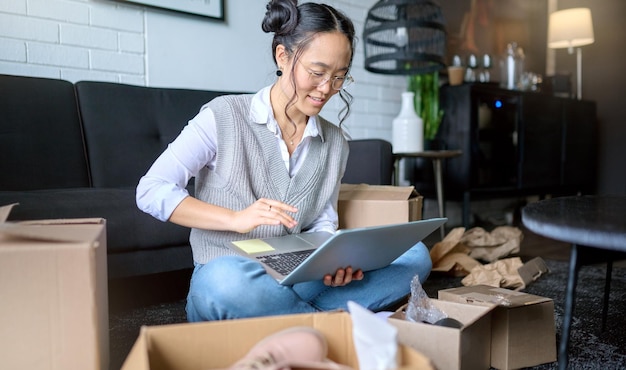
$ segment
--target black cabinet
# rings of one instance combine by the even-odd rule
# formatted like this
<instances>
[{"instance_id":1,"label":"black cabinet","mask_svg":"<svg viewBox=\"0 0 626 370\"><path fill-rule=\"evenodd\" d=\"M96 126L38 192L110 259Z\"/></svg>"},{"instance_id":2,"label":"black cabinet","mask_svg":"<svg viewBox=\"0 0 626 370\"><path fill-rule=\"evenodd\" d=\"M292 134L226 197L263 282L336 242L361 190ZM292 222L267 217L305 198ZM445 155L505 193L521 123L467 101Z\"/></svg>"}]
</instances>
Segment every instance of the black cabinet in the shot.
<instances>
[{"instance_id":1,"label":"black cabinet","mask_svg":"<svg viewBox=\"0 0 626 370\"><path fill-rule=\"evenodd\" d=\"M446 198L464 200L463 223L468 226L471 199L499 196L534 195L559 195L594 192L596 182L596 142L597 132L596 107L594 102L564 98L536 92L525 92L502 89L492 84L465 84L458 86L444 86L441 90L441 105L444 110L444 118L437 137L448 149L459 149L463 151L462 157L447 160L445 170Z\"/></svg>"}]
</instances>

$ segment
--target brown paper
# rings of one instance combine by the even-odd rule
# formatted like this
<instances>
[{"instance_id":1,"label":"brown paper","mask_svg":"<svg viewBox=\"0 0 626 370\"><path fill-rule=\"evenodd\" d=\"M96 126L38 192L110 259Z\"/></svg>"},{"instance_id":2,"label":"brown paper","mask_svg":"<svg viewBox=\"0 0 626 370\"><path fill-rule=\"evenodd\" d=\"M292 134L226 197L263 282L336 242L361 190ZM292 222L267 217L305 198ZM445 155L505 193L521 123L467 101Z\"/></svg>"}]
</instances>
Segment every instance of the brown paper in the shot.
<instances>
[{"instance_id":1,"label":"brown paper","mask_svg":"<svg viewBox=\"0 0 626 370\"><path fill-rule=\"evenodd\" d=\"M492 232L488 232L478 226L465 232L459 242L470 248L470 256L476 259L489 262L493 262L515 253L519 252L523 235L520 229L516 227L506 226L501 226L495 228Z\"/></svg>"},{"instance_id":2,"label":"brown paper","mask_svg":"<svg viewBox=\"0 0 626 370\"><path fill-rule=\"evenodd\" d=\"M518 272L518 270L523 264L519 257L515 257L511 258L503 259L490 264L475 266L470 272L462 281L463 286L486 285L497 287L510 288L522 288L525 286L524 282Z\"/></svg>"},{"instance_id":3,"label":"brown paper","mask_svg":"<svg viewBox=\"0 0 626 370\"><path fill-rule=\"evenodd\" d=\"M465 231L464 227L458 227L450 231L443 240L435 244L431 250L430 254L433 265L432 271L439 272L448 273L454 276L465 276L476 266L481 264L476 260L468 256L470 249L466 246L459 243Z\"/></svg>"},{"instance_id":4,"label":"brown paper","mask_svg":"<svg viewBox=\"0 0 626 370\"><path fill-rule=\"evenodd\" d=\"M466 246L461 246L458 244L462 237L466 229L462 227L458 227L453 229L446 235L442 241L436 243L432 248L430 252L430 257L435 265L440 259L446 255L455 251L460 252L467 254L469 251Z\"/></svg>"},{"instance_id":5,"label":"brown paper","mask_svg":"<svg viewBox=\"0 0 626 370\"><path fill-rule=\"evenodd\" d=\"M479 227L468 230L462 227L452 229L443 240L435 244L430 251L430 255L433 266L432 271L446 273L456 276L465 276L470 274L475 268L484 266L478 260L493 262L512 253L518 252L522 237L522 231L515 227L503 226L496 228L490 233ZM500 272L488 270L477 272L481 276L476 280L488 285L497 286L517 284L520 278L516 267L514 271L515 279L508 277L503 278Z\"/></svg>"},{"instance_id":6,"label":"brown paper","mask_svg":"<svg viewBox=\"0 0 626 370\"><path fill-rule=\"evenodd\" d=\"M465 276L469 274L474 268L481 265L478 261L472 258L465 253L451 253L441 258L437 263L433 265L432 271L439 272L443 272L448 273L454 276Z\"/></svg>"}]
</instances>

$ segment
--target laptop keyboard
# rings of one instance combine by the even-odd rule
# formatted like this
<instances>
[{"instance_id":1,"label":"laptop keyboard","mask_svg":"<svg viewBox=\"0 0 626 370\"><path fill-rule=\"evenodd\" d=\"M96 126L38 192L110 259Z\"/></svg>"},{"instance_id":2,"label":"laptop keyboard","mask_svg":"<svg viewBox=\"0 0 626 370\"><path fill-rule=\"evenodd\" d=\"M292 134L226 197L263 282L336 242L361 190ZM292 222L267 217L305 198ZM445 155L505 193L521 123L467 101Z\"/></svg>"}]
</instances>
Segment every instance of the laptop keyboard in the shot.
<instances>
[{"instance_id":1,"label":"laptop keyboard","mask_svg":"<svg viewBox=\"0 0 626 370\"><path fill-rule=\"evenodd\" d=\"M255 257L260 261L266 264L275 270L279 273L283 275L287 275L308 257L315 249L310 250L305 250L292 252L288 252L279 254L265 256L261 256Z\"/></svg>"}]
</instances>

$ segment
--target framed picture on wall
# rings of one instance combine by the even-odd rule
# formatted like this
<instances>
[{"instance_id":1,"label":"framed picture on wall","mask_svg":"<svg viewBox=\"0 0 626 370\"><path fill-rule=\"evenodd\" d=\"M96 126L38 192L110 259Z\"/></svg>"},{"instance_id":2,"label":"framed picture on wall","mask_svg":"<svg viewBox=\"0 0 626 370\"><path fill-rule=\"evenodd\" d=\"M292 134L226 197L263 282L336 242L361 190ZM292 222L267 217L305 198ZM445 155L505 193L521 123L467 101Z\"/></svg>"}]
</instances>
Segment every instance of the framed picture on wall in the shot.
<instances>
[{"instance_id":1,"label":"framed picture on wall","mask_svg":"<svg viewBox=\"0 0 626 370\"><path fill-rule=\"evenodd\" d=\"M139 4L145 5L158 8L207 17L222 20L224 20L224 0L116 0L116 1Z\"/></svg>"}]
</instances>

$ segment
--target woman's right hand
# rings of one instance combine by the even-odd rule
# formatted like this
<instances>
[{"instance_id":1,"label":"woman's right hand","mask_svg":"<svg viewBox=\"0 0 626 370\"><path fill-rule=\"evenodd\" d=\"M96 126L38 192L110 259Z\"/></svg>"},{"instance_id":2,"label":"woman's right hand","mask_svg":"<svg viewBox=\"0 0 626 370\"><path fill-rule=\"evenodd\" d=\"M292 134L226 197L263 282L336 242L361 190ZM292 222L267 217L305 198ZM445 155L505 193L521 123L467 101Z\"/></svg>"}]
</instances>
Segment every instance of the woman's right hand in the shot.
<instances>
[{"instance_id":1,"label":"woman's right hand","mask_svg":"<svg viewBox=\"0 0 626 370\"><path fill-rule=\"evenodd\" d=\"M294 213L298 211L296 208L276 200L261 198L248 207L240 211L235 212L233 220L233 230L240 233L246 233L251 231L257 227L263 225L283 225L288 228L295 227L297 223L290 213Z\"/></svg>"},{"instance_id":2,"label":"woman's right hand","mask_svg":"<svg viewBox=\"0 0 626 370\"><path fill-rule=\"evenodd\" d=\"M364 274L362 270L358 269L354 270L351 266L344 268L340 268L336 271L334 276L330 274L326 274L323 279L324 285L332 287L337 287L344 286L349 284L353 281L358 281L364 279Z\"/></svg>"}]
</instances>

